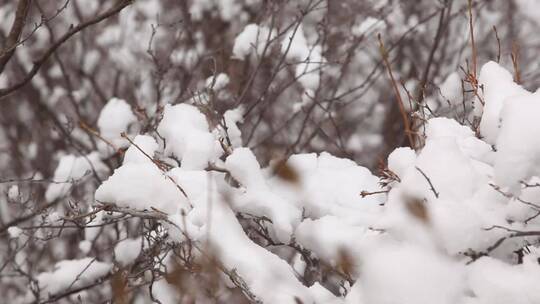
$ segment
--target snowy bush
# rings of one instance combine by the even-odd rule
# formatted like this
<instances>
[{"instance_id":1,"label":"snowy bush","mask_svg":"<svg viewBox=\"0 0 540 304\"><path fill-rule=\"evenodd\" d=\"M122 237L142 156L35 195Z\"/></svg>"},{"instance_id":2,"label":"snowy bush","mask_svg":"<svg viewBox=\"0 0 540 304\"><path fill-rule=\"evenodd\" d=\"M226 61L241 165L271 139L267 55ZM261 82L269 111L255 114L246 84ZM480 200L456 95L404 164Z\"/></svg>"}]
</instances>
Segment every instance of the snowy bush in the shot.
<instances>
[{"instance_id":1,"label":"snowy bush","mask_svg":"<svg viewBox=\"0 0 540 304\"><path fill-rule=\"evenodd\" d=\"M0 6L0 17L9 19L8 25L1 24L0 101L7 105L1 116L0 138L7 152L0 156L3 198L0 202L0 289L9 303L230 303L455 304L540 303L540 96L535 65L526 65L531 51L505 50L504 43L513 32L504 29L503 7L523 18L517 21L529 35L537 29L529 20L534 1L452 1L408 4L391 1L290 1L196 0L184 2L145 0L108 2L98 1L68 1L62 6L22 0ZM54 49L54 42L67 28L68 37ZM422 34L436 37L426 44ZM487 44L492 34L497 44Z\"/></svg>"}]
</instances>

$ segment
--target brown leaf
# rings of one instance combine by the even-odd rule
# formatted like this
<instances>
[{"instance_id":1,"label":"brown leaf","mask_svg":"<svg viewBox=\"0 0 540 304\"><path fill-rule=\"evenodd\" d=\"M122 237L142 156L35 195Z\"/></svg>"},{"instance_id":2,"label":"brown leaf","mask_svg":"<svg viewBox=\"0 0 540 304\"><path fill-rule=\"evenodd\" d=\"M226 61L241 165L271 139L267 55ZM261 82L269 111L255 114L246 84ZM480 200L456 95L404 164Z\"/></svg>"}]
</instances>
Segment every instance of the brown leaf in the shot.
<instances>
[{"instance_id":1,"label":"brown leaf","mask_svg":"<svg viewBox=\"0 0 540 304\"><path fill-rule=\"evenodd\" d=\"M117 271L117 272L113 274L111 281L111 285L113 297L113 302L116 303L121 304L125 304L129 303L128 296L127 283L127 279L123 272L121 271Z\"/></svg>"},{"instance_id":2,"label":"brown leaf","mask_svg":"<svg viewBox=\"0 0 540 304\"><path fill-rule=\"evenodd\" d=\"M423 200L416 198L410 198L405 201L405 205L408 212L414 217L422 222L426 223L429 222L429 217L428 212Z\"/></svg>"},{"instance_id":3,"label":"brown leaf","mask_svg":"<svg viewBox=\"0 0 540 304\"><path fill-rule=\"evenodd\" d=\"M294 168L287 163L286 160L280 160L273 166L273 170L274 174L285 181L295 184L298 184L300 180L300 177L298 173L295 168Z\"/></svg>"},{"instance_id":4,"label":"brown leaf","mask_svg":"<svg viewBox=\"0 0 540 304\"><path fill-rule=\"evenodd\" d=\"M338 269L342 271L346 276L350 278L353 272L354 267L354 263L352 258L350 254L346 249L342 248L339 251L339 258L337 266L338 266Z\"/></svg>"}]
</instances>

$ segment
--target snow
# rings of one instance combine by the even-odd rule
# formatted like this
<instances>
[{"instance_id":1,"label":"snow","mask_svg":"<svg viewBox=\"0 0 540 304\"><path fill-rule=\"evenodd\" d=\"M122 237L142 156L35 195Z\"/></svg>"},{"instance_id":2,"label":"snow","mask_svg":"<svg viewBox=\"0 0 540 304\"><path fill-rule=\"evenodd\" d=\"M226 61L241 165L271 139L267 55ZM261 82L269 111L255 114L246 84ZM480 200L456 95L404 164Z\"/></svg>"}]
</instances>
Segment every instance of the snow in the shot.
<instances>
[{"instance_id":1,"label":"snow","mask_svg":"<svg viewBox=\"0 0 540 304\"><path fill-rule=\"evenodd\" d=\"M166 280L162 279L154 283L153 288L155 294L155 298L161 302L159 303L166 304L174 304L180 302L181 296L177 294L176 290L177 290L175 286L171 284L168 284Z\"/></svg>"},{"instance_id":2,"label":"snow","mask_svg":"<svg viewBox=\"0 0 540 304\"><path fill-rule=\"evenodd\" d=\"M216 91L222 90L223 89L229 84L230 80L227 74L223 73L222 73L217 74L217 75L209 77L206 81L206 87Z\"/></svg>"},{"instance_id":3,"label":"snow","mask_svg":"<svg viewBox=\"0 0 540 304\"><path fill-rule=\"evenodd\" d=\"M360 293L361 303L380 304L408 303L425 304L435 303L446 304L458 303L465 287L463 283L464 276L463 267L457 263L435 252L409 245L393 244L380 244L364 256L360 280L353 286L354 294L351 290L351 297ZM347 302L353 304L352 300Z\"/></svg>"},{"instance_id":4,"label":"snow","mask_svg":"<svg viewBox=\"0 0 540 304\"><path fill-rule=\"evenodd\" d=\"M516 96L530 94L525 90L514 82L511 73L496 63L492 61L482 66L479 77L479 85L482 89L478 92L485 104L482 108L481 101L477 99L475 103L475 110L477 114L481 113L480 131L486 142L494 145L499 132L501 110L505 102Z\"/></svg>"},{"instance_id":5,"label":"snow","mask_svg":"<svg viewBox=\"0 0 540 304\"><path fill-rule=\"evenodd\" d=\"M451 106L456 106L460 104L463 98L462 91L462 87L461 78L457 72L453 72L449 74L442 84L440 86L440 93L442 96L443 100L449 102Z\"/></svg>"},{"instance_id":6,"label":"snow","mask_svg":"<svg viewBox=\"0 0 540 304\"><path fill-rule=\"evenodd\" d=\"M314 46L310 51L307 58L302 62L297 65L296 70L296 76L301 84L306 90L310 90L315 91L319 87L320 81L321 71L323 67L326 62L325 58L321 55L322 51L321 46Z\"/></svg>"},{"instance_id":7,"label":"snow","mask_svg":"<svg viewBox=\"0 0 540 304\"><path fill-rule=\"evenodd\" d=\"M381 190L378 184L378 178L371 174L369 170L347 159L338 158L327 153L313 154L297 154L290 157L286 164L298 174L299 186L294 185L277 177L272 178L269 182L272 190L281 196L292 202L296 202L298 208L302 209L307 217L318 218L327 215L335 215L356 222L370 222L377 217L380 211L379 204L383 202L384 194L378 194L370 195L363 198L359 195L362 191L373 192Z\"/></svg>"},{"instance_id":8,"label":"snow","mask_svg":"<svg viewBox=\"0 0 540 304\"><path fill-rule=\"evenodd\" d=\"M52 224L57 222L61 220L61 216L55 210L47 215L47 222Z\"/></svg>"},{"instance_id":9,"label":"snow","mask_svg":"<svg viewBox=\"0 0 540 304\"><path fill-rule=\"evenodd\" d=\"M239 123L242 123L243 119L243 115L244 111L242 107L237 107L239 108L228 110L224 113L223 118L227 129L226 132L233 148L242 147L242 139L241 132L238 126Z\"/></svg>"},{"instance_id":10,"label":"snow","mask_svg":"<svg viewBox=\"0 0 540 304\"><path fill-rule=\"evenodd\" d=\"M325 58L322 55L322 49L320 45L310 46L308 43L303 31L303 27L300 25L297 27L290 30L281 41L281 50L282 54L285 54L287 60L296 63L296 67L295 76L307 92L308 91L314 92L319 87L321 70L326 62Z\"/></svg>"},{"instance_id":11,"label":"snow","mask_svg":"<svg viewBox=\"0 0 540 304\"><path fill-rule=\"evenodd\" d=\"M163 117L157 129L158 133L166 140L165 154L172 155L178 157L182 164L180 165L185 169L202 169L206 168L209 162L213 162L218 155L216 153L216 141L212 133L209 132L209 126L205 116L194 106L186 104L180 104L176 105L165 105Z\"/></svg>"},{"instance_id":12,"label":"snow","mask_svg":"<svg viewBox=\"0 0 540 304\"><path fill-rule=\"evenodd\" d=\"M383 21L373 17L369 16L365 20L358 24L352 27L351 32L353 35L359 37L363 35L368 35L376 31L383 29L385 26Z\"/></svg>"},{"instance_id":13,"label":"snow","mask_svg":"<svg viewBox=\"0 0 540 304\"><path fill-rule=\"evenodd\" d=\"M284 243L288 243L292 234L294 226L300 221L301 211L294 205L271 191L265 181L258 162L252 152L247 148L237 148L233 152L227 159L225 163L226 168L236 180L240 182L245 188L245 192L238 196L233 202L235 209L252 215L269 217L273 224L272 226L278 240Z\"/></svg>"},{"instance_id":14,"label":"snow","mask_svg":"<svg viewBox=\"0 0 540 304\"><path fill-rule=\"evenodd\" d=\"M170 175L176 183L178 183L186 192L194 208L190 210L184 215L181 213L176 213L169 216L169 220L175 224L172 228L171 239L177 242L186 240L186 235L193 240L198 240L202 233L203 226L208 224L213 225L213 203L223 200L221 191L226 192L226 188L218 192L221 187L224 187L223 182L223 174L210 174L205 171L199 170L186 170L182 168L175 168L170 171ZM179 226L182 230L177 230Z\"/></svg>"},{"instance_id":15,"label":"snow","mask_svg":"<svg viewBox=\"0 0 540 304\"><path fill-rule=\"evenodd\" d=\"M43 293L53 295L68 289L75 288L93 283L96 280L106 275L111 269L112 265L108 263L98 261L90 257L77 260L64 260L57 263L56 264L53 271L40 273L37 277L39 287Z\"/></svg>"},{"instance_id":16,"label":"snow","mask_svg":"<svg viewBox=\"0 0 540 304\"><path fill-rule=\"evenodd\" d=\"M479 93L486 106L475 109L481 120L479 136L472 128L446 117L428 118L423 126L423 146L415 150L407 147L397 148L388 155L387 168L399 177L387 183L356 162L324 152L291 155L286 159L274 159L265 167L252 149L243 146L241 128L243 108L230 109L223 113L223 125L210 123L198 107L185 103L165 106L156 130L133 136L133 144L128 145L121 165L101 183L90 200L128 208L127 213L148 211L165 213L150 236L163 239L163 246L192 245L196 262L212 257L228 287L233 285L227 275L237 275L258 300L264 303L358 303L383 304L412 303L470 304L507 303L529 304L540 303L540 276L538 236L508 237L515 230L538 232L540 217L532 218L538 211L540 168L540 91L531 94L514 82L510 73L497 64L489 61L480 72L481 89ZM83 240L77 240L74 253L85 258L58 262L52 271L39 273L38 284L45 294L53 294L90 283L107 275L114 265L123 270L143 257L143 239L119 224L109 235L104 228L86 227ZM93 169L99 174L107 171L97 151L84 156L61 155L53 180L47 187L46 198L52 202L68 193L73 183ZM309 72L298 79L304 93L316 91L321 81L316 71L324 62L321 46L310 46L300 26L286 60L297 60L295 68ZM114 141L136 119L126 101L112 99L101 112L98 124L102 135ZM247 56L260 47L257 40L258 25L249 25L237 38L237 55ZM441 94L454 106L461 100L461 82L454 72L441 84ZM164 277L155 284L156 297L164 303L180 302L175 286ZM120 241L113 247L114 255L101 262L87 255L100 251L92 246L109 240L114 233ZM315 268L309 259L315 260L323 271L331 266L338 271L326 277L317 277L307 285L302 276ZM205 85L213 90L223 90L229 82L228 75L221 73L206 80ZM85 225L99 225L117 214L100 210ZM58 223L62 217L56 211L42 217L46 224ZM21 196L18 186L13 184L6 192L11 201ZM10 239L20 238L24 230L14 226L7 229ZM232 149L225 154L218 143L227 135ZM521 263L517 263L516 250L528 246ZM289 179L275 171L277 165L289 169ZM125 224L142 227L140 220ZM261 236L252 231L258 223L260 229ZM371 140L367 135L358 140L362 143ZM164 258L165 272L171 264Z\"/></svg>"},{"instance_id":17,"label":"snow","mask_svg":"<svg viewBox=\"0 0 540 304\"><path fill-rule=\"evenodd\" d=\"M100 202L107 203L112 203L122 207L126 207L141 210L150 210L154 208L165 213L172 214L187 206L187 201L181 192L173 182L163 172L158 169L154 163L128 163L115 170L114 174L102 183L95 193L95 199Z\"/></svg>"},{"instance_id":18,"label":"snow","mask_svg":"<svg viewBox=\"0 0 540 304\"><path fill-rule=\"evenodd\" d=\"M137 135L133 140L134 144L130 145L126 152L124 156L123 164L134 163L145 163L152 162L152 159L151 159L158 148L158 145L156 141L153 137L146 135Z\"/></svg>"},{"instance_id":19,"label":"snow","mask_svg":"<svg viewBox=\"0 0 540 304\"><path fill-rule=\"evenodd\" d=\"M238 17L242 10L242 4L240 3L236 0L217 0L216 2L219 8L220 15L223 20L231 21L233 18Z\"/></svg>"},{"instance_id":20,"label":"snow","mask_svg":"<svg viewBox=\"0 0 540 304\"><path fill-rule=\"evenodd\" d=\"M308 288L302 285L294 275L292 268L284 260L252 242L243 231L234 214L225 203L215 203L213 207L212 228L209 232L210 251L218 254L219 258L227 269L235 269L248 285L253 293L264 303L298 303L297 298L303 303L312 303L313 299Z\"/></svg>"},{"instance_id":21,"label":"snow","mask_svg":"<svg viewBox=\"0 0 540 304\"><path fill-rule=\"evenodd\" d=\"M239 59L245 60L247 56L254 52L259 56L262 56L264 51L270 44L276 35L274 30L270 31L266 26L260 26L256 24L247 24L243 30L235 39L233 49L233 56Z\"/></svg>"},{"instance_id":22,"label":"snow","mask_svg":"<svg viewBox=\"0 0 540 304\"><path fill-rule=\"evenodd\" d=\"M114 251L114 255L117 262L122 266L126 266L134 262L139 255L141 251L142 247L141 239L137 238L138 239L126 239L120 242L115 246Z\"/></svg>"},{"instance_id":23,"label":"snow","mask_svg":"<svg viewBox=\"0 0 540 304\"><path fill-rule=\"evenodd\" d=\"M483 176L476 171L471 160L461 151L458 144L454 138L441 138L428 141L416 160L415 167L408 170L404 177L402 184L404 190L413 196L421 194L421 197L430 197L434 196L430 188L428 178L441 198L447 198L460 200L471 196L478 188L481 183L487 183L487 177ZM428 177L423 176L420 170Z\"/></svg>"},{"instance_id":24,"label":"snow","mask_svg":"<svg viewBox=\"0 0 540 304\"><path fill-rule=\"evenodd\" d=\"M360 266L361 261L357 258L366 248L379 233L368 230L365 226L355 225L346 222L335 216L326 216L315 220L307 219L298 226L295 232L296 241L316 254L320 258L330 265L335 267L340 265L344 253L353 258L353 266L351 270L356 274L361 271Z\"/></svg>"},{"instance_id":25,"label":"snow","mask_svg":"<svg viewBox=\"0 0 540 304\"><path fill-rule=\"evenodd\" d=\"M399 177L403 177L408 169L415 163L416 157L415 151L408 147L400 147L391 152L391 153L388 157L388 168Z\"/></svg>"},{"instance_id":26,"label":"snow","mask_svg":"<svg viewBox=\"0 0 540 304\"><path fill-rule=\"evenodd\" d=\"M19 196L20 194L18 185L13 185L8 188L8 193L7 193L9 200L13 201L17 201L19 198Z\"/></svg>"},{"instance_id":27,"label":"snow","mask_svg":"<svg viewBox=\"0 0 540 304\"><path fill-rule=\"evenodd\" d=\"M173 216L175 223L186 223L189 236L204 244L204 238L208 240L212 252L218 255L221 262L229 269L234 268L246 282L254 294L265 303L295 303L293 299L295 295L308 304L313 298L329 300L330 293L320 287L306 288L295 278L293 269L285 261L265 250L248 239L231 210L266 216L272 220L271 231L279 241L288 242L292 223L300 221L300 211L296 206L274 192L266 176L266 171L261 169L252 152L246 148L236 148L226 161L224 166L243 187L238 191L226 191L220 190L224 185L217 181L222 180L222 175L209 175L202 171L187 171L181 168L174 169L171 173L188 194L194 207L183 220L180 216ZM208 189L212 189L210 199L207 194ZM353 166L349 161L341 165ZM235 196L232 200L227 199L231 194ZM209 179L216 181L208 185ZM325 167L325 160L320 165ZM359 196L357 191L353 197ZM215 191L224 193L218 195ZM360 227L360 232L365 229ZM210 207L212 212L208 213Z\"/></svg>"},{"instance_id":28,"label":"snow","mask_svg":"<svg viewBox=\"0 0 540 304\"><path fill-rule=\"evenodd\" d=\"M7 230L8 233L10 238L18 238L23 232L23 230L15 226L11 226L13 227L9 227Z\"/></svg>"},{"instance_id":29,"label":"snow","mask_svg":"<svg viewBox=\"0 0 540 304\"><path fill-rule=\"evenodd\" d=\"M315 300L315 304L316 303L337 304L344 303L342 299L337 297L331 292L320 284L319 282L315 282L312 286L308 287L313 296Z\"/></svg>"},{"instance_id":30,"label":"snow","mask_svg":"<svg viewBox=\"0 0 540 304\"><path fill-rule=\"evenodd\" d=\"M477 261L468 268L467 280L472 291L476 298L474 303L483 304L501 304L506 303L527 304L540 303L540 290L536 287L540 281L540 268L536 259L537 255L533 258L529 257L525 257L523 264L517 265L510 265L496 259L489 257L484 257Z\"/></svg>"},{"instance_id":31,"label":"snow","mask_svg":"<svg viewBox=\"0 0 540 304\"><path fill-rule=\"evenodd\" d=\"M199 55L196 49L187 49L189 50L181 49L177 49L172 52L170 57L173 64L179 65L187 69L191 69L194 68L199 58Z\"/></svg>"},{"instance_id":32,"label":"snow","mask_svg":"<svg viewBox=\"0 0 540 304\"><path fill-rule=\"evenodd\" d=\"M72 185L87 174L93 174L94 170L98 175L106 170L105 166L101 161L97 152L93 152L90 154L85 156L65 155L61 156L53 178L54 182L49 184L45 196L47 201L51 202L67 194Z\"/></svg>"},{"instance_id":33,"label":"snow","mask_svg":"<svg viewBox=\"0 0 540 304\"><path fill-rule=\"evenodd\" d=\"M88 254L91 249L92 245L92 243L88 240L84 240L79 243L79 248L83 254Z\"/></svg>"},{"instance_id":34,"label":"snow","mask_svg":"<svg viewBox=\"0 0 540 304\"><path fill-rule=\"evenodd\" d=\"M194 207L183 219L178 215L170 217L175 223L181 222L188 223L188 233L191 239L207 245L203 250L207 254L217 257L226 269L230 270L235 269L238 274L248 285L253 293L265 303L296 303L293 298L296 296L306 303L312 302L309 290L300 283L295 276L291 266L278 256L271 253L253 242L244 232L233 211L234 206L228 204L233 202L226 198L232 194L223 189L223 174L209 174L203 171L188 171L181 168L174 168L171 173L176 181L185 189ZM230 168L234 168L234 161L252 161L250 151L242 149L235 153L229 162ZM253 163L249 165L254 167L236 174L236 178L255 176L261 173L257 170L258 164ZM260 206L267 211L271 211L278 208L271 206ZM283 213L278 216L288 217L287 210L280 209ZM248 186L263 187L265 186L256 182ZM182 233L173 229L171 233ZM184 240L181 236L178 240Z\"/></svg>"},{"instance_id":35,"label":"snow","mask_svg":"<svg viewBox=\"0 0 540 304\"><path fill-rule=\"evenodd\" d=\"M263 176L261 170L260 166L250 149L246 148L239 148L234 150L232 154L227 158L226 163L226 167L236 180L240 182L244 187L249 188L253 187L254 188L265 187L265 181Z\"/></svg>"},{"instance_id":36,"label":"snow","mask_svg":"<svg viewBox=\"0 0 540 304\"><path fill-rule=\"evenodd\" d=\"M514 193L519 189L519 181L526 181L534 175L540 177L540 121L538 118L540 114L540 93L538 90L536 93L515 97L510 101L505 103L501 111L501 126L499 135L496 142L498 152L495 159L495 181L501 186L510 187Z\"/></svg>"},{"instance_id":37,"label":"snow","mask_svg":"<svg viewBox=\"0 0 540 304\"><path fill-rule=\"evenodd\" d=\"M289 60L303 61L308 57L310 53L310 49L307 42L303 29L302 24L297 27L290 30L285 36L281 42L281 53L286 54L286 58Z\"/></svg>"},{"instance_id":38,"label":"snow","mask_svg":"<svg viewBox=\"0 0 540 304\"><path fill-rule=\"evenodd\" d=\"M106 104L101 111L97 121L97 125L101 136L113 142L113 144L122 146L127 143L121 138L121 132L127 132L129 125L137 121L136 117L133 113L129 104L124 100L113 97Z\"/></svg>"}]
</instances>

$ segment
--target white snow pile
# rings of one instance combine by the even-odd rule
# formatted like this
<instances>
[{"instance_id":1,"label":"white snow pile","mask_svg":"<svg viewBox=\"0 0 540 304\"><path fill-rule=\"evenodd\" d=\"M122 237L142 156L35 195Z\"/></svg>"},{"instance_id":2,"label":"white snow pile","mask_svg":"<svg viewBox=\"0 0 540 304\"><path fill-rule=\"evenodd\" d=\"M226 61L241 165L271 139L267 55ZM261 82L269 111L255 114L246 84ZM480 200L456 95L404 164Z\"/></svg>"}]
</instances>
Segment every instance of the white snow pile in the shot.
<instances>
[{"instance_id":1,"label":"white snow pile","mask_svg":"<svg viewBox=\"0 0 540 304\"><path fill-rule=\"evenodd\" d=\"M456 106L461 102L462 96L462 89L461 78L457 72L452 72L444 81L440 87L440 92L445 102L449 103L452 106Z\"/></svg>"},{"instance_id":2,"label":"white snow pile","mask_svg":"<svg viewBox=\"0 0 540 304\"><path fill-rule=\"evenodd\" d=\"M142 243L140 238L135 239L127 239L120 242L115 246L114 251L115 258L118 263L122 266L128 265L132 263L136 260L140 253L142 248Z\"/></svg>"},{"instance_id":3,"label":"white snow pile","mask_svg":"<svg viewBox=\"0 0 540 304\"><path fill-rule=\"evenodd\" d=\"M163 117L158 127L158 132L165 138L166 144L165 153L169 155L177 157L182 163L182 168L189 169L204 169L216 156L216 145L214 136L210 133L208 123L205 116L196 107L185 104L180 104L174 106L168 105L165 107Z\"/></svg>"},{"instance_id":4,"label":"white snow pile","mask_svg":"<svg viewBox=\"0 0 540 304\"><path fill-rule=\"evenodd\" d=\"M289 62L296 64L295 76L305 90L311 94L308 95L314 95L312 92L319 88L321 71L327 61L322 55L322 49L320 45L310 45L303 31L303 27L300 25L290 30L281 41L281 51Z\"/></svg>"},{"instance_id":5,"label":"white snow pile","mask_svg":"<svg viewBox=\"0 0 540 304\"><path fill-rule=\"evenodd\" d=\"M254 24L248 24L243 30L235 39L233 50L233 56L239 59L245 60L248 55L254 53L258 56L262 56L269 53L270 44L274 39L276 35L276 31L265 26Z\"/></svg>"},{"instance_id":6,"label":"white snow pile","mask_svg":"<svg viewBox=\"0 0 540 304\"><path fill-rule=\"evenodd\" d=\"M304 32L301 24L290 29L281 39L281 52L287 61L295 66L295 76L305 90L311 94L319 87L321 71L326 63L326 59L322 56L322 46L309 44ZM236 36L233 51L233 57L239 59L245 60L247 56L253 53L260 57L269 54L273 43L276 38L277 34L275 30L271 30L265 26L254 24L249 24Z\"/></svg>"},{"instance_id":7,"label":"white snow pile","mask_svg":"<svg viewBox=\"0 0 540 304\"><path fill-rule=\"evenodd\" d=\"M58 262L55 266L53 271L40 273L37 278L39 287L44 294L54 295L66 289L67 289L85 286L91 284L108 274L111 269L112 265L108 263L98 261L93 258L88 257L77 260L66 260Z\"/></svg>"},{"instance_id":8,"label":"white snow pile","mask_svg":"<svg viewBox=\"0 0 540 304\"><path fill-rule=\"evenodd\" d=\"M20 194L18 185L13 185L9 187L7 195L9 199L9 200L13 201L17 201L19 198Z\"/></svg>"},{"instance_id":9,"label":"white snow pile","mask_svg":"<svg viewBox=\"0 0 540 304\"><path fill-rule=\"evenodd\" d=\"M209 77L206 81L206 87L215 91L223 90L228 84L229 84L230 80L227 74L223 73L219 73L219 74Z\"/></svg>"},{"instance_id":10,"label":"white snow pile","mask_svg":"<svg viewBox=\"0 0 540 304\"><path fill-rule=\"evenodd\" d=\"M465 304L540 303L540 251L538 247L540 224L540 186L540 93L530 93L514 83L508 72L491 61L483 67L479 78L483 88L478 97L485 105L475 112L481 119L479 136L469 127L447 118L431 118L425 125L425 146L417 151L407 148L396 149L388 158L388 168L380 179L351 160L338 158L327 153L296 154L283 161L274 161L266 168L260 164L251 149L242 146L240 130L233 127L234 145L225 150L220 146L224 133L211 130L204 114L195 106L184 104L166 106L156 134L137 135L127 152L123 163L95 192L95 200L141 211L157 209L169 217L163 224L170 242L183 243L189 238L200 254L213 256L224 271L235 272L252 296L263 303L274 303ZM80 281L89 281L106 273L111 265L94 261L87 276L76 276L91 260L87 258L79 261L63 261L53 273L42 273L40 282L51 294L67 287L75 277ZM116 262L127 266L136 259L141 249L141 240L124 240L115 249ZM168 281L159 280L160 299L176 299L176 289ZM337 270L329 277L317 276L319 267L331 267ZM260 225L263 236L248 231L250 221ZM232 127L239 119L232 111L226 122ZM168 166L160 166L157 157L165 157Z\"/></svg>"},{"instance_id":11,"label":"white snow pile","mask_svg":"<svg viewBox=\"0 0 540 304\"><path fill-rule=\"evenodd\" d=\"M14 226L10 227L9 227L7 231L9 235L10 238L18 238L19 236L23 234L23 230L18 227Z\"/></svg>"},{"instance_id":12,"label":"white snow pile","mask_svg":"<svg viewBox=\"0 0 540 304\"><path fill-rule=\"evenodd\" d=\"M129 125L137 121L136 117L133 113L129 104L124 100L116 98L111 98L100 112L97 123L101 136L109 141L118 148L122 147L127 145L127 141L121 137L121 133L129 131L128 130Z\"/></svg>"},{"instance_id":13,"label":"white snow pile","mask_svg":"<svg viewBox=\"0 0 540 304\"><path fill-rule=\"evenodd\" d=\"M86 175L99 174L105 171L106 169L105 165L101 161L97 152L93 152L85 156L67 155L63 155L61 156L57 167L54 174L54 179L52 183L50 183L45 194L46 201L51 202L67 194L73 185Z\"/></svg>"},{"instance_id":14,"label":"white snow pile","mask_svg":"<svg viewBox=\"0 0 540 304\"><path fill-rule=\"evenodd\" d=\"M516 96L528 95L531 94L517 84L512 81L512 74L494 62L488 62L481 69L479 77L479 84L482 88L479 93L482 96L475 101L477 113L482 119L480 125L480 129L487 143L494 144L499 131L500 125L501 112L506 101ZM485 106L481 105L485 102Z\"/></svg>"},{"instance_id":15,"label":"white snow pile","mask_svg":"<svg viewBox=\"0 0 540 304\"><path fill-rule=\"evenodd\" d=\"M243 115L244 111L242 107L237 107L239 108L228 110L223 114L224 123L225 121L226 130L222 130L222 137L228 137L233 148L240 147L242 144L241 131L238 126L239 123L242 123L243 119L242 115Z\"/></svg>"}]
</instances>

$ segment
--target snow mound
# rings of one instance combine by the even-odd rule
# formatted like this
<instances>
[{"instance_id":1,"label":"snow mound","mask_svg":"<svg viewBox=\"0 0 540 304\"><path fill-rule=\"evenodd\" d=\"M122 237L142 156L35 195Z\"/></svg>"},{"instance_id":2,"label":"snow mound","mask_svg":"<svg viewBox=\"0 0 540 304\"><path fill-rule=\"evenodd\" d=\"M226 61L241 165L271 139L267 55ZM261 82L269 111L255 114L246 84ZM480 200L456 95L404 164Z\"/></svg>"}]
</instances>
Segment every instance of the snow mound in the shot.
<instances>
[{"instance_id":1,"label":"snow mound","mask_svg":"<svg viewBox=\"0 0 540 304\"><path fill-rule=\"evenodd\" d=\"M37 278L40 290L46 294L53 295L65 290L87 285L92 283L96 280L105 276L111 269L112 265L108 263L98 261L92 258L89 257L77 260L66 260L58 262L55 266L53 271L40 273Z\"/></svg>"}]
</instances>

